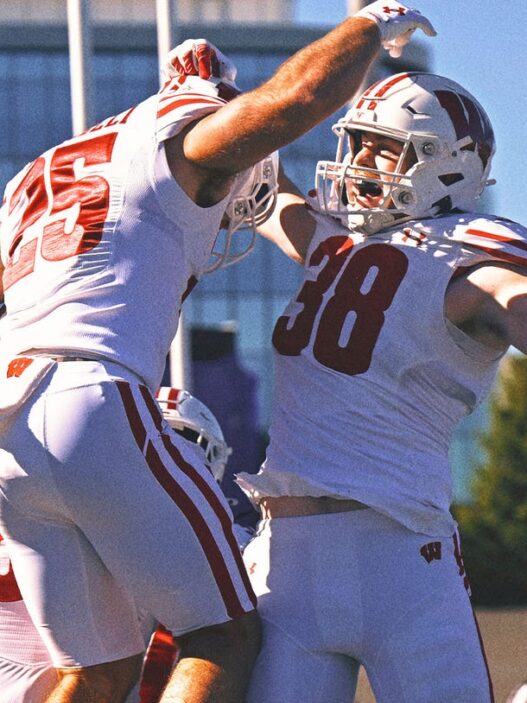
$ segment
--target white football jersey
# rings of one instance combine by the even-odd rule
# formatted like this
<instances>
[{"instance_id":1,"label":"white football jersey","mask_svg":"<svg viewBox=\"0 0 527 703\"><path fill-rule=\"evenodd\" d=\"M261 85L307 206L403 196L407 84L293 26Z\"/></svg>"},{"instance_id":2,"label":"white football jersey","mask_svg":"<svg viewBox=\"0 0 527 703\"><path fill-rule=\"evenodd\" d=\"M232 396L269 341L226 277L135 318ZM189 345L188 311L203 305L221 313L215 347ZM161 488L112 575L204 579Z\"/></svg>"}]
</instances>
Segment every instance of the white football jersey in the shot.
<instances>
[{"instance_id":1,"label":"white football jersey","mask_svg":"<svg viewBox=\"0 0 527 703\"><path fill-rule=\"evenodd\" d=\"M212 83L192 77L172 81L162 92L44 153L8 183L1 215L0 248L5 271L3 279L8 314L3 327L3 338L9 355L36 349L114 360L129 368L154 390L160 383L168 350L177 329L179 310L186 293L204 272L229 196L208 209L197 206L174 180L167 164L163 142L192 121L218 109L225 103Z\"/></svg>"},{"instance_id":2,"label":"white football jersey","mask_svg":"<svg viewBox=\"0 0 527 703\"><path fill-rule=\"evenodd\" d=\"M253 497L289 495L329 496L358 500L397 520L414 531L450 537L455 527L449 508L453 494L448 455L452 434L460 419L471 412L489 392L500 358L447 322L443 311L446 288L455 271L491 259L527 265L527 230L517 225L493 218L458 214L406 224L366 237L349 231L330 219L316 214L317 230L306 260L306 273L301 290L276 323L273 338L276 368L275 393L267 458L258 475L240 474L240 485Z\"/></svg>"}]
</instances>

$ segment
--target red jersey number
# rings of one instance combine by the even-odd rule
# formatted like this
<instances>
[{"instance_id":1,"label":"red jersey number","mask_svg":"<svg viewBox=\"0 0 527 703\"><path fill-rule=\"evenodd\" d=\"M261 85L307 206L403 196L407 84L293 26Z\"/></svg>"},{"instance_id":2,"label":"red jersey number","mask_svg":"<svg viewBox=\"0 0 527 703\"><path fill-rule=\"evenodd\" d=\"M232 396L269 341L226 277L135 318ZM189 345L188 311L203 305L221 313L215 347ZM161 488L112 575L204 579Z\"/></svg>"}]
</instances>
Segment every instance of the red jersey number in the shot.
<instances>
[{"instance_id":1,"label":"red jersey number","mask_svg":"<svg viewBox=\"0 0 527 703\"><path fill-rule=\"evenodd\" d=\"M309 266L319 266L326 256L326 261L315 280L306 280L296 300L304 306L292 324L289 316L281 316L276 325L273 336L273 344L280 355L297 356L307 347L314 329L313 355L319 363L338 372L353 375L365 373L370 366L373 352L385 320L385 312L390 306L408 268L408 260L403 252L387 244L372 244L362 248L353 254L351 240L341 237L333 237L321 243L310 257ZM324 295L340 272L340 276L330 298L324 301ZM318 321L315 327L315 321L320 310Z\"/></svg>"},{"instance_id":2,"label":"red jersey number","mask_svg":"<svg viewBox=\"0 0 527 703\"><path fill-rule=\"evenodd\" d=\"M33 271L38 250L38 239L34 238L24 243L24 235L28 228L49 211L49 216L78 207L73 220L66 228L67 219L58 219L44 226L40 251L42 258L48 261L59 261L88 251L96 246L100 241L109 206L109 185L106 179L100 175L86 175L78 178L75 168L107 163L111 160L111 156L117 133L113 132L57 148L52 155L48 170L43 157L39 157L30 167L11 198L9 205L9 215L13 213L16 207L24 207L23 212L9 250L9 256L4 275L4 290L8 288ZM45 178L48 174L51 194L49 199Z\"/></svg>"}]
</instances>

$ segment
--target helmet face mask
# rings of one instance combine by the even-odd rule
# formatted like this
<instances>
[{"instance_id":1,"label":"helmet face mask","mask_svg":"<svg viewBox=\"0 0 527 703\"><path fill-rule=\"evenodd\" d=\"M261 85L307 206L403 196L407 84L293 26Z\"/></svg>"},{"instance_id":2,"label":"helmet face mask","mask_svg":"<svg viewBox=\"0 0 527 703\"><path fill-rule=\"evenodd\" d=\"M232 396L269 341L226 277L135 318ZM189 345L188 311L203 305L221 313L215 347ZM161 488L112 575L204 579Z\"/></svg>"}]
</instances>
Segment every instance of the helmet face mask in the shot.
<instances>
[{"instance_id":1,"label":"helmet face mask","mask_svg":"<svg viewBox=\"0 0 527 703\"><path fill-rule=\"evenodd\" d=\"M433 74L403 73L378 82L366 90L333 129L338 138L336 160L318 162L316 180L318 202L321 210L339 219L350 228L360 227L368 234L405 220L432 216L454 210L471 210L486 185L494 148L494 139L490 121L478 102L457 83ZM355 163L357 136L365 133L378 139L397 140L401 146L400 158L394 168L387 171ZM345 192L353 181L357 190L384 195L373 202L351 203Z\"/></svg>"},{"instance_id":2,"label":"helmet face mask","mask_svg":"<svg viewBox=\"0 0 527 703\"><path fill-rule=\"evenodd\" d=\"M225 441L223 433L216 418L206 405L193 396L188 391L165 387L161 387L156 394L157 399L163 413L164 418L172 429L189 441L197 445L203 450L206 462L210 469L212 474L218 483L222 480L227 462L232 450Z\"/></svg>"},{"instance_id":3,"label":"helmet face mask","mask_svg":"<svg viewBox=\"0 0 527 703\"><path fill-rule=\"evenodd\" d=\"M211 254L211 260L205 274L236 263L247 256L253 249L255 245L257 227L269 217L275 206L278 189L278 152L274 153L264 158L249 170L239 175L233 189L233 196L227 206L225 213L227 224L225 233L220 232L214 244ZM233 252L233 237L237 232L250 229L250 232L244 241L244 245L241 251Z\"/></svg>"}]
</instances>

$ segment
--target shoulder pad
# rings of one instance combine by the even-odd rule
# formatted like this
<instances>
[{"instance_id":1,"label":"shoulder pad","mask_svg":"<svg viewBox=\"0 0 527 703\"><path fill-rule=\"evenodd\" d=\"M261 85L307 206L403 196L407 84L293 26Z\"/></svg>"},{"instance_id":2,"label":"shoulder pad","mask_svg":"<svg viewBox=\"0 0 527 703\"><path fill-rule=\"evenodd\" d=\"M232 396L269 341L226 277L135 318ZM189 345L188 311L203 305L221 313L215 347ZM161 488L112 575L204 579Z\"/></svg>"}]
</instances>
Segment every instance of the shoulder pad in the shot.
<instances>
[{"instance_id":1,"label":"shoulder pad","mask_svg":"<svg viewBox=\"0 0 527 703\"><path fill-rule=\"evenodd\" d=\"M500 218L488 216L474 216L466 218L460 217L459 221L452 231L453 239L464 244L479 253L486 254L488 259L501 261L517 265L527 266L527 229L518 223Z\"/></svg>"}]
</instances>

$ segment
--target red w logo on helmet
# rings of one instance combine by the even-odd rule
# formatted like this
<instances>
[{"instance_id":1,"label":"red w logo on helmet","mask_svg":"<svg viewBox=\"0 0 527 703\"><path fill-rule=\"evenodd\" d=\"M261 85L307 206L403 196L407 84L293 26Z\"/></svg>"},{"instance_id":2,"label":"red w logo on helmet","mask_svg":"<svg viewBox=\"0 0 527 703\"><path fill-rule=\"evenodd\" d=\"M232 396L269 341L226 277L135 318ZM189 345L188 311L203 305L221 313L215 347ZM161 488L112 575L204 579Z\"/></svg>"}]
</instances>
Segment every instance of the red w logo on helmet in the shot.
<instances>
[{"instance_id":1,"label":"red w logo on helmet","mask_svg":"<svg viewBox=\"0 0 527 703\"><path fill-rule=\"evenodd\" d=\"M473 143L471 148L476 148L484 167L492 154L494 139L493 131L487 116L480 107L467 96L446 90L438 90L434 92L442 107L447 111L455 130L457 139L462 139L467 136L471 136ZM465 148L471 149L470 144Z\"/></svg>"}]
</instances>

